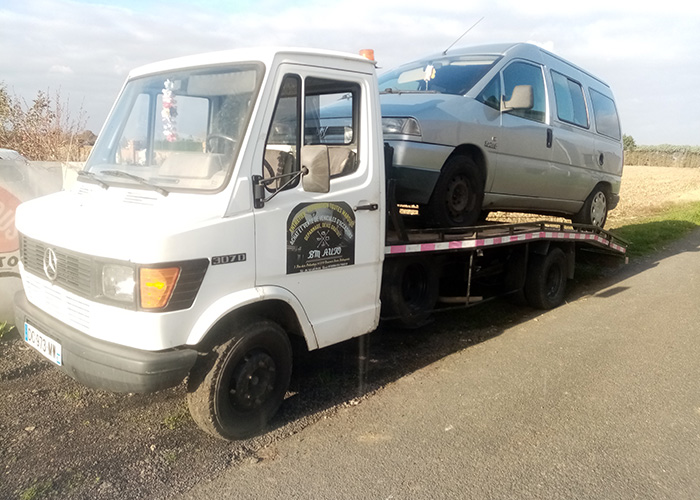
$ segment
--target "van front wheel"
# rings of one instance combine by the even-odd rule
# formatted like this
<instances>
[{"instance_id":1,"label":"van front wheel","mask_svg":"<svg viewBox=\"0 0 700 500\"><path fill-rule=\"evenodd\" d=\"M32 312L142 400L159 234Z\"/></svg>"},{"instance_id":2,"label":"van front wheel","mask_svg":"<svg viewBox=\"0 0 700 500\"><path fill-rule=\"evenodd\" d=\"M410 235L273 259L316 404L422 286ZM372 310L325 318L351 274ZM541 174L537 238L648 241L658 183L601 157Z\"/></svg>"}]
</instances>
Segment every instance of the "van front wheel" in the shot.
<instances>
[{"instance_id":1,"label":"van front wheel","mask_svg":"<svg viewBox=\"0 0 700 500\"><path fill-rule=\"evenodd\" d=\"M283 401L290 381L292 366L292 352L287 334L277 323L260 319L241 327L228 341L213 348L210 352L199 359L189 376L187 401L191 416L198 426L213 436L228 440L244 439L260 433Z\"/></svg>"},{"instance_id":2,"label":"van front wheel","mask_svg":"<svg viewBox=\"0 0 700 500\"><path fill-rule=\"evenodd\" d=\"M439 227L473 226L478 221L483 203L484 191L484 186L476 164L470 157L461 155L450 157L444 166L433 191L428 207L431 221Z\"/></svg>"}]
</instances>

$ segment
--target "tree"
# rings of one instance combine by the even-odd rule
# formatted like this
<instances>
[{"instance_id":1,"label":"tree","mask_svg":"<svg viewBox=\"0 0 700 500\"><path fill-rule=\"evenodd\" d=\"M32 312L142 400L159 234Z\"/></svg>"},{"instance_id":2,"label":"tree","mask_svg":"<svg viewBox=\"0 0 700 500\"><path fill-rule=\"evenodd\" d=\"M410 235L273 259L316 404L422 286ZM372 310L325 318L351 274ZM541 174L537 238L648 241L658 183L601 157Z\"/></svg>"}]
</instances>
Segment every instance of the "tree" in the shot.
<instances>
[{"instance_id":1,"label":"tree","mask_svg":"<svg viewBox=\"0 0 700 500\"><path fill-rule=\"evenodd\" d=\"M49 161L80 161L82 155L81 148L85 141L78 138L79 133L84 131L86 116L81 107L77 118L73 118L69 111L69 100L62 99L60 91L56 91L53 98L49 91L38 91L34 100L29 104L23 99L11 94L4 83L0 81L0 147L17 150L30 160Z\"/></svg>"},{"instance_id":2,"label":"tree","mask_svg":"<svg viewBox=\"0 0 700 500\"><path fill-rule=\"evenodd\" d=\"M623 135L623 147L625 151L633 151L635 150L637 146L635 141L632 136L627 135Z\"/></svg>"}]
</instances>

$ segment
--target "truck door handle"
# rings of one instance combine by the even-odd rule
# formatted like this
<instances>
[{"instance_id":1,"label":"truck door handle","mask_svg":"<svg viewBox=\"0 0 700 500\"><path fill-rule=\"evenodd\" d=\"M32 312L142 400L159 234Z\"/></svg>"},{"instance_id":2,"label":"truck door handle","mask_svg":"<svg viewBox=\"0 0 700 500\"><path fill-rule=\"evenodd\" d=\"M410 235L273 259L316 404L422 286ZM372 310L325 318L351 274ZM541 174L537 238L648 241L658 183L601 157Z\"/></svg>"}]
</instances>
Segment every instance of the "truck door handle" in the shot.
<instances>
[{"instance_id":1,"label":"truck door handle","mask_svg":"<svg viewBox=\"0 0 700 500\"><path fill-rule=\"evenodd\" d=\"M355 206L354 209L356 211L364 210L373 211L377 210L379 207L377 203L367 203L367 204Z\"/></svg>"},{"instance_id":2,"label":"truck door handle","mask_svg":"<svg viewBox=\"0 0 700 500\"><path fill-rule=\"evenodd\" d=\"M550 127L548 130L547 128L546 144L547 148L551 148L552 147L553 139L553 131Z\"/></svg>"}]
</instances>

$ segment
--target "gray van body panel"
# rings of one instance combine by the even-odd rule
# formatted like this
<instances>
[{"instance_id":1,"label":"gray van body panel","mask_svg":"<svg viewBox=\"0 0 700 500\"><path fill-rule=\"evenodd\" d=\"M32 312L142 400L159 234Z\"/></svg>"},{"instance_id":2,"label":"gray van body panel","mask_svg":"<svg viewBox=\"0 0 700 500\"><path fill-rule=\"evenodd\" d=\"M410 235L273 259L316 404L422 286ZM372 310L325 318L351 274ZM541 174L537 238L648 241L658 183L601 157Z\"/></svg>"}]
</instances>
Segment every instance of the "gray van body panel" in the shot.
<instances>
[{"instance_id":1,"label":"gray van body panel","mask_svg":"<svg viewBox=\"0 0 700 500\"><path fill-rule=\"evenodd\" d=\"M596 185L602 183L608 186L610 209L614 208L618 200L622 170L622 139L598 133L591 98L591 89L615 102L610 88L606 83L577 66L537 46L521 43L480 46L449 51L448 56L477 55L495 55L501 58L464 96L431 92L400 92L382 93L382 117L413 117L419 122L422 137L385 134L385 139L394 149L394 163L390 176L398 179L397 196L399 202L422 204L428 203L441 169L450 156L468 146L471 151L478 150L485 183L483 208L487 210L518 210L549 214L572 215L578 212ZM542 69L546 95L546 110L541 121L528 119L489 107L476 99L491 80L515 62L533 63ZM582 88L588 122L584 126L559 119L554 92L553 71ZM441 53L424 60L445 58Z\"/></svg>"}]
</instances>

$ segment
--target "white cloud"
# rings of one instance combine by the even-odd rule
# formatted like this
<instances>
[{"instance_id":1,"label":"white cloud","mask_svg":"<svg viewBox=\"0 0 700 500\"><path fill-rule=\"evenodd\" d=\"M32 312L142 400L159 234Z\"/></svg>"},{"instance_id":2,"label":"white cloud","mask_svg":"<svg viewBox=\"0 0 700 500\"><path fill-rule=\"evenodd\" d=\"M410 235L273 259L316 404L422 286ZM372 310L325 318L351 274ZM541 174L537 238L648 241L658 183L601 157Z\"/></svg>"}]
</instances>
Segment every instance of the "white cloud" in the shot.
<instances>
[{"instance_id":1,"label":"white cloud","mask_svg":"<svg viewBox=\"0 0 700 500\"><path fill-rule=\"evenodd\" d=\"M361 48L373 48L380 66L386 68L445 49L482 16L484 20L455 46L531 40L595 73L612 85L618 100L625 128L639 143L672 142L700 143L700 134L677 123L679 110L686 116L700 116L699 104L686 98L696 92L700 69L700 57L695 53L700 44L700 4L669 0L663 3L593 0L563 3L555 0L543 0L534 2L482 0L471 2L404 0L400 4L370 0L332 2L308 0L293 3L276 0L121 1L121 7L69 0L23 0L0 8L0 54L0 79L16 92L30 98L39 90L58 86L76 102L82 102L90 118L89 127L98 130L129 69L156 60L207 51L255 45L296 45L357 52Z\"/></svg>"},{"instance_id":2,"label":"white cloud","mask_svg":"<svg viewBox=\"0 0 700 500\"><path fill-rule=\"evenodd\" d=\"M52 65L50 69L49 68L49 73L64 74L64 75L73 74L74 72L69 66L61 65Z\"/></svg>"}]
</instances>

